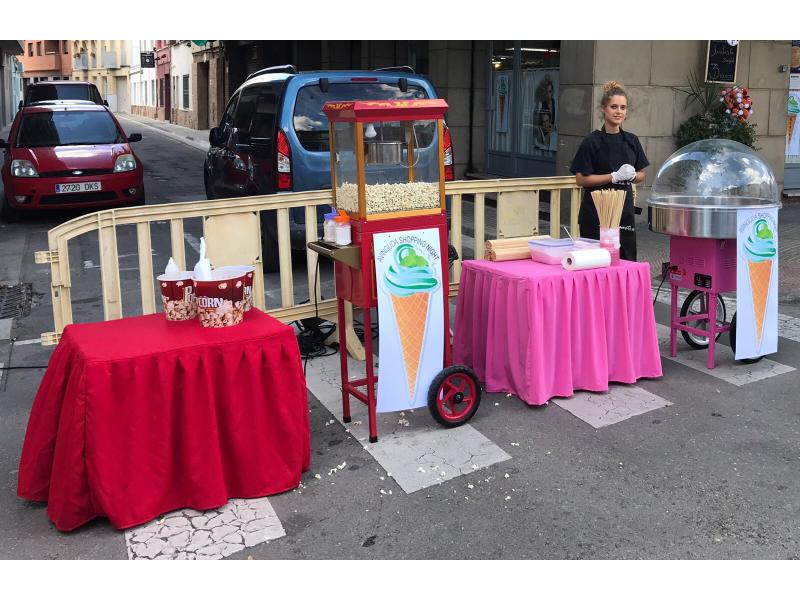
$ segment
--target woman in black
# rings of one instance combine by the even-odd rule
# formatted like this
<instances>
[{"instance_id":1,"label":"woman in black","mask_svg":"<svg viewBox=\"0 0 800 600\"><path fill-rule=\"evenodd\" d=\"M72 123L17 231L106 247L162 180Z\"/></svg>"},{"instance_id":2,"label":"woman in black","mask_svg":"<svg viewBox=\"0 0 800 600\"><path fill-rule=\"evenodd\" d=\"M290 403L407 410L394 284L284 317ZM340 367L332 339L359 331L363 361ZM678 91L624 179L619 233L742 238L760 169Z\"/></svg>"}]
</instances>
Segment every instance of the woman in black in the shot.
<instances>
[{"instance_id":1,"label":"woman in black","mask_svg":"<svg viewBox=\"0 0 800 600\"><path fill-rule=\"evenodd\" d=\"M645 175L644 170L649 164L638 138L633 134L622 130L621 125L627 116L628 96L621 83L611 81L604 84L601 102L604 124L600 130L595 130L583 140L573 160L570 170L576 177L576 184L584 189L579 215L580 236L599 240L599 220L590 192L601 189L616 189L627 191L620 226L621 259L636 261L636 246L635 219L632 184L644 181Z\"/></svg>"}]
</instances>

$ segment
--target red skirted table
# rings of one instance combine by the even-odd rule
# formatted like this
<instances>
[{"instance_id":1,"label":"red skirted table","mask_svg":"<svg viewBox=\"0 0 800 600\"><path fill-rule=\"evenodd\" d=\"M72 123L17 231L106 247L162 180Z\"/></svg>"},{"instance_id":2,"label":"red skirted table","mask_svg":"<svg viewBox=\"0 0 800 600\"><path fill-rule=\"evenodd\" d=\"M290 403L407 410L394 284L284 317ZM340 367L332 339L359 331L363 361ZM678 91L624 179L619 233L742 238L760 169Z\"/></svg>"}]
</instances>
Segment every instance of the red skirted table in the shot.
<instances>
[{"instance_id":1,"label":"red skirted table","mask_svg":"<svg viewBox=\"0 0 800 600\"><path fill-rule=\"evenodd\" d=\"M105 516L120 530L144 523L163 513L184 507L204 510L223 506L229 498L260 497L296 488L311 459L307 393L298 346L292 329L253 307L239 326L204 330L197 321L169 322L160 314L65 327L34 401L20 460L18 495L28 500L48 502L47 513L58 529L69 531L99 516Z\"/></svg>"},{"instance_id":2,"label":"red skirted table","mask_svg":"<svg viewBox=\"0 0 800 600\"><path fill-rule=\"evenodd\" d=\"M545 404L552 397L569 397L577 390L606 391L610 382L634 383L639 378L661 377L662 371L653 306L649 264L624 261L613 267L569 272L558 265L549 265L527 260L500 262L464 261L458 295L454 341L454 362L472 367L489 392L511 392L533 405Z\"/></svg>"}]
</instances>

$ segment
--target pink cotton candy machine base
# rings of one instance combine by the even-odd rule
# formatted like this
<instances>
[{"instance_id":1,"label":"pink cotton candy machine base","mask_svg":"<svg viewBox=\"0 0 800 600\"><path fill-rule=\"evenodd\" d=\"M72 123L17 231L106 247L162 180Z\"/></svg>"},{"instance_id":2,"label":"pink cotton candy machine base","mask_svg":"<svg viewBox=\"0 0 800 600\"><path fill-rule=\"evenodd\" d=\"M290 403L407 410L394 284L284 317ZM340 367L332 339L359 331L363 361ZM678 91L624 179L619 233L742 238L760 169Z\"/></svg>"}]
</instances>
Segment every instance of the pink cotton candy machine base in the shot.
<instances>
[{"instance_id":1,"label":"pink cotton candy machine base","mask_svg":"<svg viewBox=\"0 0 800 600\"><path fill-rule=\"evenodd\" d=\"M730 323L717 321L720 317L717 313L717 299L720 293L736 291L737 275L736 240L670 236L670 263L668 269L668 275L671 291L670 340L670 357L677 356L677 331L683 331L708 340L708 368L713 369L715 365L715 342L720 333L731 330ZM678 288L683 288L702 294L699 300L700 312L681 316L681 309L678 299Z\"/></svg>"}]
</instances>

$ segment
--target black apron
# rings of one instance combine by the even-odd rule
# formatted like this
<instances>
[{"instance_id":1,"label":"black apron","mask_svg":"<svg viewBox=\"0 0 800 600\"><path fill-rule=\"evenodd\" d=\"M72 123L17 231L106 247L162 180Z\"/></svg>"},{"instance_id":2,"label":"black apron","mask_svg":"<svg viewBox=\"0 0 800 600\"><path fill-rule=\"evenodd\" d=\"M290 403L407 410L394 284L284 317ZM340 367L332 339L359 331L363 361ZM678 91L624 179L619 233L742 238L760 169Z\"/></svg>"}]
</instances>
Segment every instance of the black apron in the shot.
<instances>
[{"instance_id":1,"label":"black apron","mask_svg":"<svg viewBox=\"0 0 800 600\"><path fill-rule=\"evenodd\" d=\"M620 222L620 258L625 260L636 261L637 257L637 249L635 227L635 215L632 186L628 184L607 184L599 187L585 188L578 217L581 237L595 239L599 239L599 218L591 195L592 191L603 189L625 190L626 194L623 212ZM596 172L600 174L611 173L618 170L623 164L635 165L636 159L636 153L631 144L626 142L624 137L619 138L620 143L608 143L608 135L604 133L601 137L600 147L596 159ZM624 136L621 131L617 136Z\"/></svg>"}]
</instances>

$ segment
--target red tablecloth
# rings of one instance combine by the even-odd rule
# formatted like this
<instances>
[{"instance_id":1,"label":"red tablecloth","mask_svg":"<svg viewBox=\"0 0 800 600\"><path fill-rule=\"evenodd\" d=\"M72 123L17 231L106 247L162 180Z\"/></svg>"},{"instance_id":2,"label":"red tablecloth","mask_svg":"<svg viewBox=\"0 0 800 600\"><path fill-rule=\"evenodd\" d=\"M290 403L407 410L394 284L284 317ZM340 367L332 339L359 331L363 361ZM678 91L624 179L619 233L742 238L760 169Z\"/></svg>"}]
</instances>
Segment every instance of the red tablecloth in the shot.
<instances>
[{"instance_id":1,"label":"red tablecloth","mask_svg":"<svg viewBox=\"0 0 800 600\"><path fill-rule=\"evenodd\" d=\"M229 498L261 497L295 488L310 462L310 441L306 387L298 347L292 329L253 307L239 326L217 329L202 329L198 321L167 322L162 314L67 326L50 362L34 402L27 429L19 468L18 495L24 499L48 502L48 515L60 531L71 530L98 516L105 516L120 530L143 523L181 506L202 510L223 506Z\"/></svg>"},{"instance_id":2,"label":"red tablecloth","mask_svg":"<svg viewBox=\"0 0 800 600\"><path fill-rule=\"evenodd\" d=\"M557 265L549 265L527 260L497 262L481 261L464 261L459 290L454 345L454 362L472 367L489 392L512 392L529 404L542 404L556 396L569 397L578 389L605 391L610 381L632 383L643 377L660 377L662 373L652 298L649 264L624 261L613 267L570 272Z\"/></svg>"}]
</instances>

